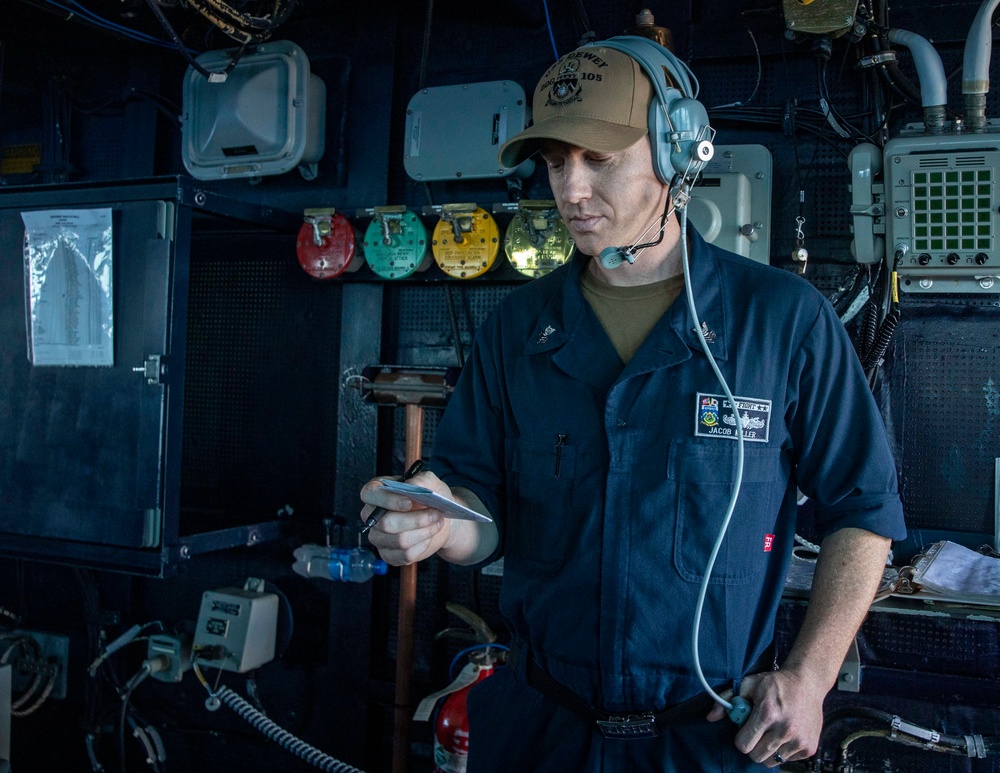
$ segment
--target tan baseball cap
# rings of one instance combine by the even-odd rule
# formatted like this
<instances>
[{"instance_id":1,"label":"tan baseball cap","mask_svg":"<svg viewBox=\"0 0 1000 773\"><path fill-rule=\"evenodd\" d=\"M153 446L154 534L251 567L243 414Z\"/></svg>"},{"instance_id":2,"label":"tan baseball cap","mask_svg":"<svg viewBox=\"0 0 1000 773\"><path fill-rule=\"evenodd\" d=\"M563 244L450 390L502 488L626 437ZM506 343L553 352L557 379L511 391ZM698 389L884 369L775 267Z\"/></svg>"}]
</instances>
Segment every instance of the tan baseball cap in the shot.
<instances>
[{"instance_id":1,"label":"tan baseball cap","mask_svg":"<svg viewBox=\"0 0 1000 773\"><path fill-rule=\"evenodd\" d=\"M532 110L534 124L504 143L499 152L499 162L504 167L513 168L533 154L542 140L552 139L599 152L617 152L628 148L648 132L648 109L653 92L652 84L639 63L623 52L597 44L579 48L563 56L545 72L534 91Z\"/></svg>"}]
</instances>

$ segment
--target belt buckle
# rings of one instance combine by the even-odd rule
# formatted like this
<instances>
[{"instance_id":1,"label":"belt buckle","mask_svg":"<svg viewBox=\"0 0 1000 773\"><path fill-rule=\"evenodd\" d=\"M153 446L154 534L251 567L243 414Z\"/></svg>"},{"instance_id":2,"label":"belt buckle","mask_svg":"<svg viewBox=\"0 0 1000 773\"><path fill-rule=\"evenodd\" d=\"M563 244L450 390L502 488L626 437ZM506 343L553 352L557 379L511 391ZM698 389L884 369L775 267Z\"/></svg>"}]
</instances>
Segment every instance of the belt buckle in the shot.
<instances>
[{"instance_id":1,"label":"belt buckle","mask_svg":"<svg viewBox=\"0 0 1000 773\"><path fill-rule=\"evenodd\" d=\"M657 736L657 731L653 712L648 711L642 713L623 715L611 715L605 720L597 720L596 723L599 729L606 738L611 738L625 740Z\"/></svg>"}]
</instances>

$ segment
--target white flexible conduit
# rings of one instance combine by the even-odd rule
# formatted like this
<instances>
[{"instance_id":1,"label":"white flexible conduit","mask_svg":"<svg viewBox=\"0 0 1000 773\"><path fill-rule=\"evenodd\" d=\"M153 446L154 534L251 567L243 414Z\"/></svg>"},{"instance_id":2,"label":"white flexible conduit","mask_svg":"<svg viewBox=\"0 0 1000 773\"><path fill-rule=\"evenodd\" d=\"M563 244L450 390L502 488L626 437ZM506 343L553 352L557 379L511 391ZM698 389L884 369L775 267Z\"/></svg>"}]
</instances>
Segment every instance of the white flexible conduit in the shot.
<instances>
[{"instance_id":1,"label":"white flexible conduit","mask_svg":"<svg viewBox=\"0 0 1000 773\"><path fill-rule=\"evenodd\" d=\"M992 16L1000 0L986 0L981 6L971 26L964 51L962 85L963 94L970 95L986 94L989 89L989 69L992 45Z\"/></svg>"},{"instance_id":2,"label":"white flexible conduit","mask_svg":"<svg viewBox=\"0 0 1000 773\"><path fill-rule=\"evenodd\" d=\"M939 54L930 42L921 36L909 31L898 29L890 29L888 35L890 42L907 48L911 51L918 76L921 94L922 108L947 105L947 77Z\"/></svg>"}]
</instances>

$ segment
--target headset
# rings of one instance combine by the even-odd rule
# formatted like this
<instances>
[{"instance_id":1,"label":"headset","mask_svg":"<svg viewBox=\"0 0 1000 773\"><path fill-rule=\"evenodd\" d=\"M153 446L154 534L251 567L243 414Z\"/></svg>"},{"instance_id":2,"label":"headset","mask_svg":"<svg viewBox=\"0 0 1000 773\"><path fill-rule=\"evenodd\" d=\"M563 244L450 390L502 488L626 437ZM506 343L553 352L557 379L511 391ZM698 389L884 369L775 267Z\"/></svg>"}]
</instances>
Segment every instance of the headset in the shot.
<instances>
[{"instance_id":1,"label":"headset","mask_svg":"<svg viewBox=\"0 0 1000 773\"><path fill-rule=\"evenodd\" d=\"M640 65L652 83L655 93L650 102L648 117L648 129L655 173L660 181L671 186L672 197L676 188L684 198L674 204L680 209L687 203L690 188L707 163L714 155L713 141L715 132L710 125L706 108L697 99L700 85L688 65L667 49L650 39L641 36L623 35L588 44L584 47L601 47L610 48L626 54ZM675 85L667 79L667 73Z\"/></svg>"}]
</instances>

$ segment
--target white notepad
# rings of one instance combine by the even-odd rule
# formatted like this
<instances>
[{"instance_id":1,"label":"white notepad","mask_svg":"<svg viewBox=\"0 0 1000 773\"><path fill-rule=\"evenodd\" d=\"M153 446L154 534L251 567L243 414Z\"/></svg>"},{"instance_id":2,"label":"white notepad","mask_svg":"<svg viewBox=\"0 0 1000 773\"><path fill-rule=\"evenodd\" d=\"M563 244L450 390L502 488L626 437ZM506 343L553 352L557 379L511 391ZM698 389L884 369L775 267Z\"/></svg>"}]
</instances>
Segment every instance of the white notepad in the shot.
<instances>
[{"instance_id":1,"label":"white notepad","mask_svg":"<svg viewBox=\"0 0 1000 773\"><path fill-rule=\"evenodd\" d=\"M381 483L389 491L403 495L416 502L438 510L446 517L451 518L484 522L492 522L491 518L444 497L426 488L399 481L386 480Z\"/></svg>"}]
</instances>

